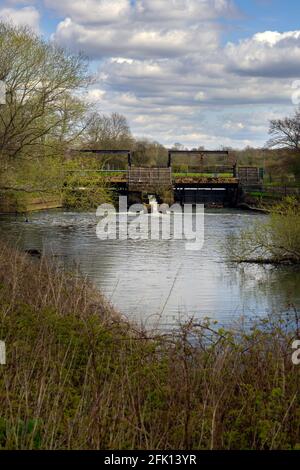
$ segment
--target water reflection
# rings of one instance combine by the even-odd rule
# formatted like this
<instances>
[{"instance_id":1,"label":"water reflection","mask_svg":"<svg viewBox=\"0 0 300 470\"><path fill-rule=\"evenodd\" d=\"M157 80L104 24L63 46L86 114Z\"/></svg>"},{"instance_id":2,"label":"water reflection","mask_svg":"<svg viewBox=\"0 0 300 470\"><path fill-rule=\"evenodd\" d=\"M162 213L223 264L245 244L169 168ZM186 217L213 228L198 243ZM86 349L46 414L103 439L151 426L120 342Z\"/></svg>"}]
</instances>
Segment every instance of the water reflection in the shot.
<instances>
[{"instance_id":1,"label":"water reflection","mask_svg":"<svg viewBox=\"0 0 300 470\"><path fill-rule=\"evenodd\" d=\"M152 323L159 318L162 324L175 324L178 320L192 316L199 318L208 317L227 323L241 316L262 316L272 312L285 311L290 303L300 307L300 273L298 269L289 267L277 268L249 265L236 266L225 263L223 245L225 238L231 233L235 233L248 226L256 219L265 216L234 211L217 210L205 212L205 242L202 251L186 251L184 240L148 241L125 240L121 241L112 240L100 241L96 236L96 228L97 220L95 214L51 211L31 214L28 224L23 217L1 216L0 221L0 234L12 241L17 241L22 249L36 248L54 255L69 267L75 262L80 266L81 272L87 275L106 295L121 312L129 317L145 324Z\"/></svg>"}]
</instances>

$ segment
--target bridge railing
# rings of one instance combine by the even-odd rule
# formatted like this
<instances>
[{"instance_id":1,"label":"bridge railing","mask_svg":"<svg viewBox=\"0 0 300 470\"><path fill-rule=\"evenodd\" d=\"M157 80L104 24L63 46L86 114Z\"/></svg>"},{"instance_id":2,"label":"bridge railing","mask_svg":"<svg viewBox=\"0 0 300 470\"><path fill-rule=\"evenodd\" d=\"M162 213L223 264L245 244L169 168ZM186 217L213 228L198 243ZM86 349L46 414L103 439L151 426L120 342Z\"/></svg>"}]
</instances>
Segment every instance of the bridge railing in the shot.
<instances>
[{"instance_id":1,"label":"bridge railing","mask_svg":"<svg viewBox=\"0 0 300 470\"><path fill-rule=\"evenodd\" d=\"M238 172L237 172L239 180L241 184L251 185L260 184L262 181L260 174L260 169L257 167L249 167L251 166L246 167L242 167L238 166Z\"/></svg>"},{"instance_id":2,"label":"bridge railing","mask_svg":"<svg viewBox=\"0 0 300 470\"><path fill-rule=\"evenodd\" d=\"M137 187L142 186L147 189L147 188L157 186L171 186L172 182L172 175L171 168L148 168L136 167L132 167L128 169L128 181L129 187Z\"/></svg>"}]
</instances>

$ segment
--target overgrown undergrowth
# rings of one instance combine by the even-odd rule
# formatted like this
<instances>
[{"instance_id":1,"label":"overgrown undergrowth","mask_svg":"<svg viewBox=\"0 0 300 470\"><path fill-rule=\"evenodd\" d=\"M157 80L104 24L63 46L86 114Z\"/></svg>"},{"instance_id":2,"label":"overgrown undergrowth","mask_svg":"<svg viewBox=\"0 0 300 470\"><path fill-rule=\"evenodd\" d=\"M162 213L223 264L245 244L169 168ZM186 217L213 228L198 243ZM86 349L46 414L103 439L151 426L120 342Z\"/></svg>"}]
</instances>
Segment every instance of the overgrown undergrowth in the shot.
<instances>
[{"instance_id":1,"label":"overgrown undergrowth","mask_svg":"<svg viewBox=\"0 0 300 470\"><path fill-rule=\"evenodd\" d=\"M288 196L280 203L272 207L270 214L266 219L262 219L251 226L251 228L244 230L237 235L229 236L226 242L227 258L232 261L239 262L270 264L300 264L300 203L296 198Z\"/></svg>"},{"instance_id":2,"label":"overgrown undergrowth","mask_svg":"<svg viewBox=\"0 0 300 470\"><path fill-rule=\"evenodd\" d=\"M297 335L297 321L288 317L284 319L271 318L250 330L237 332L215 331L207 323L202 325L185 324L180 330L169 334L157 335L138 331L120 318L106 301L85 282L50 265L46 259L35 261L1 243L0 248L0 338L6 342L8 364L0 366L0 448L5 449L294 449L300 447L300 430L299 367L293 365L291 343Z\"/></svg>"}]
</instances>

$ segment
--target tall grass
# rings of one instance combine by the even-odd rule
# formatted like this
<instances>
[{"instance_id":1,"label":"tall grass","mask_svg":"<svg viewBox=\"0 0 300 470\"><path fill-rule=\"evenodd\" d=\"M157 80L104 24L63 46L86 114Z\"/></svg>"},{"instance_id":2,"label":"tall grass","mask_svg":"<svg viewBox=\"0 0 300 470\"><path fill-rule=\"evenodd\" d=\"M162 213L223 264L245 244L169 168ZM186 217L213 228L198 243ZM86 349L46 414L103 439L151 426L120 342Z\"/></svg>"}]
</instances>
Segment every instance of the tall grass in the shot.
<instances>
[{"instance_id":1,"label":"tall grass","mask_svg":"<svg viewBox=\"0 0 300 470\"><path fill-rule=\"evenodd\" d=\"M208 322L196 326L192 321L173 333L156 335L138 331L119 316L105 300L88 283L54 267L45 259L34 261L1 242L0 247L0 339L5 340L7 349L7 364L0 367L0 448L5 449L294 449L300 446L300 432L299 367L293 365L291 343L297 333L297 320L273 318L244 332L242 328L235 331L214 330Z\"/></svg>"}]
</instances>

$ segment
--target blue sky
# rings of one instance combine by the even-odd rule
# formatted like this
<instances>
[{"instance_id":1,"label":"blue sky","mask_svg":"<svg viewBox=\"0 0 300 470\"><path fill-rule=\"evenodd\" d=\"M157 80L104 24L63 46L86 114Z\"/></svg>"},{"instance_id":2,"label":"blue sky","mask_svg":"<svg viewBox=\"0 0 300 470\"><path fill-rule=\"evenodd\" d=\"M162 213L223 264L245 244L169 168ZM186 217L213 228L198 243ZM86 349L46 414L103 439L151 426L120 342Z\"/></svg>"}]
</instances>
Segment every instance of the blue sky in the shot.
<instances>
[{"instance_id":1,"label":"blue sky","mask_svg":"<svg viewBox=\"0 0 300 470\"><path fill-rule=\"evenodd\" d=\"M260 31L273 30L284 32L285 31L298 30L300 26L299 20L300 16L300 4L299 0L288 0L285 2L282 0L236 0L235 4L240 11L241 16L232 21L229 28L226 31L223 38L224 42L229 41L236 41L251 36Z\"/></svg>"},{"instance_id":2,"label":"blue sky","mask_svg":"<svg viewBox=\"0 0 300 470\"><path fill-rule=\"evenodd\" d=\"M245 31L249 34L253 34L258 31L262 31L274 28L279 31L285 31L297 29L299 28L300 9L300 2L297 0L289 0L285 1L279 0L237 0L236 5L245 13Z\"/></svg>"},{"instance_id":3,"label":"blue sky","mask_svg":"<svg viewBox=\"0 0 300 470\"><path fill-rule=\"evenodd\" d=\"M99 112L107 113L115 111L124 114L128 120L134 135L159 141L168 146L180 142L189 148L201 145L211 149L224 145L242 148L248 145L263 146L268 138L268 120L292 113L296 106L295 96L300 78L300 1L293 0L158 0L0 0L0 19L31 26L36 32L74 52L83 51L90 59L91 70L94 75L94 84L85 93L83 99L87 99Z\"/></svg>"}]
</instances>

